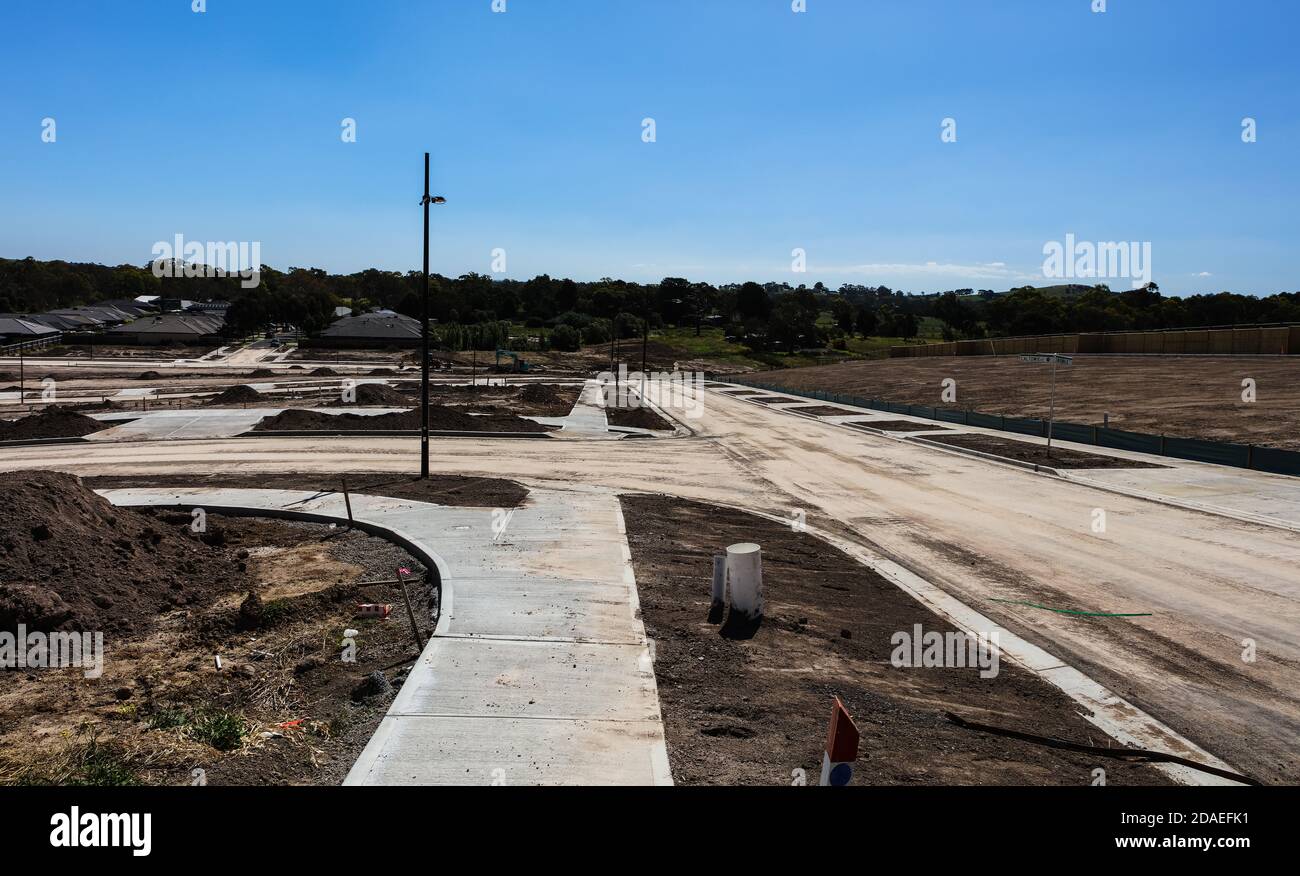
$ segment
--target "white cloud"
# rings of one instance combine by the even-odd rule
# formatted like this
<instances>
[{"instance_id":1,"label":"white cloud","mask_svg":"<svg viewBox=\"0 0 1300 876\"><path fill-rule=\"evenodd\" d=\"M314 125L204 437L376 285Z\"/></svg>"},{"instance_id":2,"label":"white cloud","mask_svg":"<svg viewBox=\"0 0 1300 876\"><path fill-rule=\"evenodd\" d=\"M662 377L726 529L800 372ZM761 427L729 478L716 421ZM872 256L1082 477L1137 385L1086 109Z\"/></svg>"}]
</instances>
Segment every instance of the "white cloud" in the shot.
<instances>
[{"instance_id":1,"label":"white cloud","mask_svg":"<svg viewBox=\"0 0 1300 876\"><path fill-rule=\"evenodd\" d=\"M1041 279L1041 275L1029 274L1009 268L1005 262L978 263L970 265L930 261L923 263L874 263L835 268L816 267L819 272L832 273L873 275L887 275L905 277L952 277L982 280L1026 280Z\"/></svg>"}]
</instances>

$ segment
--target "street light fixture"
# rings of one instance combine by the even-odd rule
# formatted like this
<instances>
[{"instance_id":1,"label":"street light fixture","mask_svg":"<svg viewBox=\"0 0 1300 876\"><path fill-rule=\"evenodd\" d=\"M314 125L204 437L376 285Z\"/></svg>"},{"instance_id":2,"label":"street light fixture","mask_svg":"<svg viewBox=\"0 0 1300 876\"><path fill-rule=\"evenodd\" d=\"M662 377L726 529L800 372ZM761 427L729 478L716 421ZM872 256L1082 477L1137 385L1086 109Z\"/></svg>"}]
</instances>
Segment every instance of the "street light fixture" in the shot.
<instances>
[{"instance_id":1,"label":"street light fixture","mask_svg":"<svg viewBox=\"0 0 1300 876\"><path fill-rule=\"evenodd\" d=\"M422 407L421 430L421 480L429 479L429 431L430 409L429 380L430 339L429 322L430 314L429 257L430 205L446 204L446 198L439 196L430 196L430 154L426 152L424 156L424 195L420 203L424 210L423 270L422 319L422 382L421 403Z\"/></svg>"}]
</instances>

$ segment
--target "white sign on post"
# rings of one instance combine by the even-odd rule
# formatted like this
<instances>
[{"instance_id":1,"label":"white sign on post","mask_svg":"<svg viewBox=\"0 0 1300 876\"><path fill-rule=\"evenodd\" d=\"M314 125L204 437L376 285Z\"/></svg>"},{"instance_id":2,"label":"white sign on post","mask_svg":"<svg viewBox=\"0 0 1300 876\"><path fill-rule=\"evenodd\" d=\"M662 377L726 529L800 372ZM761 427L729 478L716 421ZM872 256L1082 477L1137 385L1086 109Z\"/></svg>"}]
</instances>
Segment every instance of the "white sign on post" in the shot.
<instances>
[{"instance_id":1,"label":"white sign on post","mask_svg":"<svg viewBox=\"0 0 1300 876\"><path fill-rule=\"evenodd\" d=\"M1074 362L1072 357L1060 354L1021 355L1022 362L1037 364L1053 364L1051 397L1047 425L1047 456L1051 458L1055 405L1056 381L1056 365L1070 366Z\"/></svg>"}]
</instances>

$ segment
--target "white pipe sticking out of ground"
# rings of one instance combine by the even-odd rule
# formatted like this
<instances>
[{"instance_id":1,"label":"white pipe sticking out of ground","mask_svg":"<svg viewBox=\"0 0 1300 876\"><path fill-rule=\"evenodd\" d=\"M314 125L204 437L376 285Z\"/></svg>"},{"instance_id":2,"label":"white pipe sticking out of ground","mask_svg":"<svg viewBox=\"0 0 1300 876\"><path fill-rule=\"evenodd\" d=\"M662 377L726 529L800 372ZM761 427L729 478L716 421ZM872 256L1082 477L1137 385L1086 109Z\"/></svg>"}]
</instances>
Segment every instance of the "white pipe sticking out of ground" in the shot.
<instances>
[{"instance_id":1,"label":"white pipe sticking out of ground","mask_svg":"<svg viewBox=\"0 0 1300 876\"><path fill-rule=\"evenodd\" d=\"M730 594L731 608L732 612L739 612L752 620L760 616L763 610L761 549L759 545L750 543L742 543L727 547L727 578Z\"/></svg>"}]
</instances>

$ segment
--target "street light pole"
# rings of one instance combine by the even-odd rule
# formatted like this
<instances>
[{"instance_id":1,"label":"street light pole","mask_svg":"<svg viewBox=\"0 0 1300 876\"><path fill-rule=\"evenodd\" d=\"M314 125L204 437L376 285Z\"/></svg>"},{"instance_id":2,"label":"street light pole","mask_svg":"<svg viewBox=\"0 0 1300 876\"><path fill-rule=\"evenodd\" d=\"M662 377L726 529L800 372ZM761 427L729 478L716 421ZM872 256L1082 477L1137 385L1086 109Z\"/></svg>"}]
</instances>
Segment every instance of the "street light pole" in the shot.
<instances>
[{"instance_id":1,"label":"street light pole","mask_svg":"<svg viewBox=\"0 0 1300 876\"><path fill-rule=\"evenodd\" d=\"M429 376L430 341L429 322L429 241L430 217L429 210L432 200L430 196L430 154L426 151L424 159L423 236L423 281L424 285L422 297L422 365L421 398L422 411L421 420L421 480L429 479L429 421L430 417Z\"/></svg>"},{"instance_id":2,"label":"street light pole","mask_svg":"<svg viewBox=\"0 0 1300 876\"><path fill-rule=\"evenodd\" d=\"M430 365L430 327L429 239L430 225L429 206L447 203L444 197L430 195L430 154L426 152L424 156L424 194L421 203L424 209L423 267L422 324L421 409L421 479L428 479L429 475Z\"/></svg>"}]
</instances>

